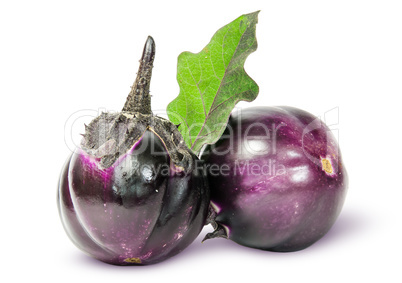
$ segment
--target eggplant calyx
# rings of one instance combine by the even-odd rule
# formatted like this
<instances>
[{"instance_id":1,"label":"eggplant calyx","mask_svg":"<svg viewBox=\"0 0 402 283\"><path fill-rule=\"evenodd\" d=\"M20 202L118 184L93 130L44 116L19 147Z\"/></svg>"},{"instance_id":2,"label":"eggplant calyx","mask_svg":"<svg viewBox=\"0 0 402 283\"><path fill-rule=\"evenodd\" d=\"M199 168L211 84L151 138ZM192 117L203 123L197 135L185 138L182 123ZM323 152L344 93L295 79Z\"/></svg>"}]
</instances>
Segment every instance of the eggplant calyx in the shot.
<instances>
[{"instance_id":1,"label":"eggplant calyx","mask_svg":"<svg viewBox=\"0 0 402 283\"><path fill-rule=\"evenodd\" d=\"M175 165L178 172L190 173L195 166L193 157L191 151L186 145L184 140L176 126L166 119L153 115L151 108L151 98L149 91L154 58L155 58L155 43L152 37L149 35L144 47L136 79L133 85L121 112L117 113L103 113L92 121L89 125L85 127L85 133L80 147L88 154L99 160L101 168L110 168L119 157L129 152L132 147L141 139L146 130L150 130L159 137L164 144L171 161Z\"/></svg>"},{"instance_id":2,"label":"eggplant calyx","mask_svg":"<svg viewBox=\"0 0 402 283\"><path fill-rule=\"evenodd\" d=\"M216 238L223 238L228 239L229 237L228 229L225 225L215 222L214 221L213 227L216 229L212 232L207 234L202 241L203 242L206 240Z\"/></svg>"},{"instance_id":3,"label":"eggplant calyx","mask_svg":"<svg viewBox=\"0 0 402 283\"><path fill-rule=\"evenodd\" d=\"M158 136L165 146L170 159L179 170L187 173L192 171L195 166L191 151L186 145L180 133L174 124L164 118L148 115L138 113L132 116L128 115L124 112L119 113L103 113L92 121L86 128L81 144L81 148L88 154L100 160L101 167L105 168L109 167L124 154L128 153L133 146L138 142L147 130L151 131Z\"/></svg>"},{"instance_id":4,"label":"eggplant calyx","mask_svg":"<svg viewBox=\"0 0 402 283\"><path fill-rule=\"evenodd\" d=\"M206 225L211 224L215 230L217 227L217 223L215 221L217 214L217 210L214 206L212 202L210 202L210 205L209 205L207 218L205 224Z\"/></svg>"}]
</instances>

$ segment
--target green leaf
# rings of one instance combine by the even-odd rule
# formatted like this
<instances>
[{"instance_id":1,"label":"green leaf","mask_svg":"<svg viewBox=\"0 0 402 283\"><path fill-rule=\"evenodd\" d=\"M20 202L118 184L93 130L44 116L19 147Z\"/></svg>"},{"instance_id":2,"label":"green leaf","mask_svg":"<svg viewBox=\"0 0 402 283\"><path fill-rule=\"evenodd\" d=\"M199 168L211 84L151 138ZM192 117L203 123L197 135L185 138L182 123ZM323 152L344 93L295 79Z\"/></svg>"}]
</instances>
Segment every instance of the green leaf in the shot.
<instances>
[{"instance_id":1,"label":"green leaf","mask_svg":"<svg viewBox=\"0 0 402 283\"><path fill-rule=\"evenodd\" d=\"M227 124L229 115L238 101L253 101L257 96L259 90L258 86L247 74L244 69L244 64L247 57L258 48L255 33L259 10L253 13L243 15L217 31L212 38L208 45L204 47L202 51L196 54L188 52L181 53L178 58L177 78L180 88L180 94L167 107L168 116L171 122L177 125L188 147L198 155L204 144L213 144L220 138Z\"/></svg>"}]
</instances>

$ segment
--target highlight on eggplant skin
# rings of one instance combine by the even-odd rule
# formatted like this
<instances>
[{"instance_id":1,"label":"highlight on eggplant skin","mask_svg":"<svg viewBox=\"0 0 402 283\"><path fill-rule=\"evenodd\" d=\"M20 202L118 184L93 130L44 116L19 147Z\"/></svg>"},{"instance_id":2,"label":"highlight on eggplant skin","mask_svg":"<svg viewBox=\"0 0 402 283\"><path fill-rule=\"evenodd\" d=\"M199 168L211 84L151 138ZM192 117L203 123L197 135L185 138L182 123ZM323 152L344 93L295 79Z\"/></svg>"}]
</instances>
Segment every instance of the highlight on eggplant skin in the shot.
<instances>
[{"instance_id":1,"label":"highlight on eggplant skin","mask_svg":"<svg viewBox=\"0 0 402 283\"><path fill-rule=\"evenodd\" d=\"M215 215L213 223L215 231L206 235L204 240L219 237L227 238L245 246L269 251L286 252L302 250L316 242L327 233L336 220L343 206L348 186L348 177L341 156L337 141L327 126L312 114L297 108L289 107L249 107L231 115L226 131L216 144L207 147L201 157L205 162L211 194L211 202Z\"/></svg>"},{"instance_id":2,"label":"highlight on eggplant skin","mask_svg":"<svg viewBox=\"0 0 402 283\"><path fill-rule=\"evenodd\" d=\"M209 192L206 178L202 170L201 162L186 146L176 126L165 119L153 115L150 109L151 97L149 93L149 87L155 53L155 43L149 36L146 42L137 77L122 111L118 113L103 113L86 127L80 147L68 158L61 172L57 195L60 218L67 235L76 246L87 254L103 262L118 265L146 265L163 261L179 253L195 240L205 223L209 205Z\"/></svg>"}]
</instances>

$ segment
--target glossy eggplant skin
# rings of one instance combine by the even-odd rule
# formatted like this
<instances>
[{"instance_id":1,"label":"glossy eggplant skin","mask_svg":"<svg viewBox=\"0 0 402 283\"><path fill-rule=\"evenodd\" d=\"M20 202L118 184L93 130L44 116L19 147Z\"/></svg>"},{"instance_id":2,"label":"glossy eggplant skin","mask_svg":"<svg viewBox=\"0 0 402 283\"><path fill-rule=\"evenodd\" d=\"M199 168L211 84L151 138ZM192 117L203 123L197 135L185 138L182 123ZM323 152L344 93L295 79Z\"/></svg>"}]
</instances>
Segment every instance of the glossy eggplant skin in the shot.
<instances>
[{"instance_id":1,"label":"glossy eggplant skin","mask_svg":"<svg viewBox=\"0 0 402 283\"><path fill-rule=\"evenodd\" d=\"M66 232L76 246L91 256L104 262L117 265L143 265L156 263L171 257L183 250L197 237L205 222L209 204L209 191L207 187L206 179L201 170L194 169L189 173L184 173L172 163L162 141L151 131L147 130L128 153L120 157L111 167L102 170L98 160L79 149L66 162L61 174L58 191L58 201L59 213ZM199 162L197 157L193 156L195 162Z\"/></svg>"},{"instance_id":2,"label":"glossy eggplant skin","mask_svg":"<svg viewBox=\"0 0 402 283\"><path fill-rule=\"evenodd\" d=\"M244 246L271 251L286 252L301 250L311 245L327 233L339 215L347 192L348 178L336 140L327 126L310 113L293 107L251 107L233 115L223 136L215 145L206 149L203 158L209 171L209 179L211 194L211 202L217 213L215 222L224 232L212 234L205 238L226 237ZM219 174L217 168L222 168Z\"/></svg>"}]
</instances>

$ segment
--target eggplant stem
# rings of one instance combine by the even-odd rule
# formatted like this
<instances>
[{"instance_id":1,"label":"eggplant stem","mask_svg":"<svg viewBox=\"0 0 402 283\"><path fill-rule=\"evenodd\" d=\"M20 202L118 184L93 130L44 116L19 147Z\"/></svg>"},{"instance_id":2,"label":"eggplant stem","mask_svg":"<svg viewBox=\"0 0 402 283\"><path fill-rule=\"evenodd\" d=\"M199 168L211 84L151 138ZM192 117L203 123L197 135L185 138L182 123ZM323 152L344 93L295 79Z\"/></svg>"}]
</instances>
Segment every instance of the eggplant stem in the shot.
<instances>
[{"instance_id":1,"label":"eggplant stem","mask_svg":"<svg viewBox=\"0 0 402 283\"><path fill-rule=\"evenodd\" d=\"M140 60L140 64L137 75L136 79L127 98L126 102L122 110L126 112L135 112L148 115L148 114L152 114L151 107L151 96L149 92L154 58L155 58L155 43L152 37L148 36L146 43L145 43L142 56Z\"/></svg>"}]
</instances>

